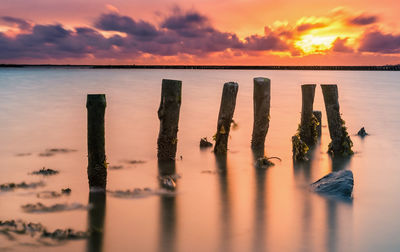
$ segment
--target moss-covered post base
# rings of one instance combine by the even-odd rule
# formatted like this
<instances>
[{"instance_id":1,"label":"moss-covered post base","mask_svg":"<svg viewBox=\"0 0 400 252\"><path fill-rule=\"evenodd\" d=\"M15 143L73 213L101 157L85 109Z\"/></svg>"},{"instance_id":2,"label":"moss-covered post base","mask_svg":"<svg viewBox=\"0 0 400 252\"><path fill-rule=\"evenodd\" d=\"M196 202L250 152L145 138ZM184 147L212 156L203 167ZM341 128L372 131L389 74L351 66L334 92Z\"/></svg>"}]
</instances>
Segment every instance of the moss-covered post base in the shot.
<instances>
[{"instance_id":1,"label":"moss-covered post base","mask_svg":"<svg viewBox=\"0 0 400 252\"><path fill-rule=\"evenodd\" d=\"M322 134L322 112L320 111L313 111L313 114L316 119L318 123L317 127L316 128L318 138L320 138Z\"/></svg>"},{"instance_id":2,"label":"moss-covered post base","mask_svg":"<svg viewBox=\"0 0 400 252\"><path fill-rule=\"evenodd\" d=\"M177 148L177 137L179 117L181 102L181 94L182 82L178 80L173 80L163 79L162 82L161 100L160 105L158 111L158 117L160 121L160 127L159 134L157 142L158 146L157 156L159 161L168 161L175 160Z\"/></svg>"},{"instance_id":3,"label":"moss-covered post base","mask_svg":"<svg viewBox=\"0 0 400 252\"><path fill-rule=\"evenodd\" d=\"M228 139L232 120L235 108L238 89L238 83L233 82L229 82L224 84L222 96L219 113L217 127L217 131L215 136L215 140L214 153L217 154L226 154L227 152Z\"/></svg>"}]
</instances>

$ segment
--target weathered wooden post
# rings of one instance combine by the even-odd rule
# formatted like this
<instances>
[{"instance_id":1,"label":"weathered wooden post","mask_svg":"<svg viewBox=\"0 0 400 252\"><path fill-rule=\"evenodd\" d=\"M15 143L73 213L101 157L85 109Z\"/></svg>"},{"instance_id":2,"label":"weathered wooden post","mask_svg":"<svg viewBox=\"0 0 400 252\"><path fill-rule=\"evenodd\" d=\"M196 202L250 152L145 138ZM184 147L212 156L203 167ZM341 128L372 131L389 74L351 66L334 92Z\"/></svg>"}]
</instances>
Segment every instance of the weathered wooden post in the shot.
<instances>
[{"instance_id":1,"label":"weathered wooden post","mask_svg":"<svg viewBox=\"0 0 400 252\"><path fill-rule=\"evenodd\" d=\"M313 105L315 93L316 84L305 84L301 86L302 90L302 106L301 119L300 130L299 132L301 140L305 142L309 147L315 144L317 140L316 124L315 120L313 116Z\"/></svg>"},{"instance_id":2,"label":"weathered wooden post","mask_svg":"<svg viewBox=\"0 0 400 252\"><path fill-rule=\"evenodd\" d=\"M254 149L264 149L264 145L266 136L268 131L270 118L270 97L271 99L270 90L270 79L266 78L259 77L253 79L254 84L253 89L253 101L254 117L252 138L251 143L251 147Z\"/></svg>"},{"instance_id":3,"label":"weathered wooden post","mask_svg":"<svg viewBox=\"0 0 400 252\"><path fill-rule=\"evenodd\" d=\"M158 115L160 122L160 127L159 134L157 142L158 146L158 153L157 151L158 160L161 161L175 160L177 148L177 137L179 117L181 102L181 93L182 81L177 80L162 79L162 85L161 100L160 105L158 111Z\"/></svg>"},{"instance_id":4,"label":"weathered wooden post","mask_svg":"<svg viewBox=\"0 0 400 252\"><path fill-rule=\"evenodd\" d=\"M87 114L87 122L88 130L87 134L88 138L88 170L87 168L89 182L89 186L91 190L95 189L105 190L106 186L107 178L107 167L105 151L105 136L104 119L106 104L106 98L104 94L87 94L87 101L86 105L88 113Z\"/></svg>"},{"instance_id":5,"label":"weathered wooden post","mask_svg":"<svg viewBox=\"0 0 400 252\"><path fill-rule=\"evenodd\" d=\"M345 123L342 119L340 114L340 110L338 98L338 89L336 84L321 84L327 116L329 131L331 140L332 140L329 146L328 152L333 155L348 156L353 154L352 148L353 144L347 132L347 128L345 127Z\"/></svg>"},{"instance_id":6,"label":"weathered wooden post","mask_svg":"<svg viewBox=\"0 0 400 252\"><path fill-rule=\"evenodd\" d=\"M313 111L313 115L314 115L318 122L318 124L316 128L318 136L319 137L321 137L322 133L322 112L320 111Z\"/></svg>"},{"instance_id":7,"label":"weathered wooden post","mask_svg":"<svg viewBox=\"0 0 400 252\"><path fill-rule=\"evenodd\" d=\"M235 108L238 89L238 84L234 82L228 82L224 84L222 96L219 113L217 127L217 131L215 137L215 142L214 153L219 154L226 154L227 152L228 139L232 120Z\"/></svg>"}]
</instances>

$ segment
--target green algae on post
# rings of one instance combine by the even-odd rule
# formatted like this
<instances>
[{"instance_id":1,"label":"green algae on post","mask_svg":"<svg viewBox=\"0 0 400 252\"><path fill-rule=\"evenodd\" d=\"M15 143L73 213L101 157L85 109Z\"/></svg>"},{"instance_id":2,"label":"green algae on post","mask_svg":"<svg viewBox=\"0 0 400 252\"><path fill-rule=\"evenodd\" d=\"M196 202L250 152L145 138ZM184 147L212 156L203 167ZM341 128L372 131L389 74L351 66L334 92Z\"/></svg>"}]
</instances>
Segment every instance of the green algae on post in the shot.
<instances>
[{"instance_id":1,"label":"green algae on post","mask_svg":"<svg viewBox=\"0 0 400 252\"><path fill-rule=\"evenodd\" d=\"M158 111L158 117L160 121L160 128L157 143L158 147L157 152L157 156L159 161L168 161L175 160L176 156L177 148L177 144L178 140L177 137L179 118L180 111L182 90L182 81L176 80L162 79L161 102Z\"/></svg>"},{"instance_id":2,"label":"green algae on post","mask_svg":"<svg viewBox=\"0 0 400 252\"><path fill-rule=\"evenodd\" d=\"M218 118L217 127L217 131L215 135L215 140L214 153L219 154L226 154L227 152L228 141L230 129L234 112L236 103L236 99L238 90L238 83L234 82L228 82L224 84L223 89L220 107Z\"/></svg>"},{"instance_id":3,"label":"green algae on post","mask_svg":"<svg viewBox=\"0 0 400 252\"><path fill-rule=\"evenodd\" d=\"M336 84L321 84L327 116L330 137L332 141L329 145L328 153L334 156L349 156L353 154L352 148L353 144L348 134L347 129L345 125L345 121L341 118L340 109L338 98L338 88Z\"/></svg>"},{"instance_id":4,"label":"green algae on post","mask_svg":"<svg viewBox=\"0 0 400 252\"><path fill-rule=\"evenodd\" d=\"M322 112L320 111L313 111L313 115L316 119L318 124L316 126L317 137L320 138L322 134Z\"/></svg>"}]
</instances>

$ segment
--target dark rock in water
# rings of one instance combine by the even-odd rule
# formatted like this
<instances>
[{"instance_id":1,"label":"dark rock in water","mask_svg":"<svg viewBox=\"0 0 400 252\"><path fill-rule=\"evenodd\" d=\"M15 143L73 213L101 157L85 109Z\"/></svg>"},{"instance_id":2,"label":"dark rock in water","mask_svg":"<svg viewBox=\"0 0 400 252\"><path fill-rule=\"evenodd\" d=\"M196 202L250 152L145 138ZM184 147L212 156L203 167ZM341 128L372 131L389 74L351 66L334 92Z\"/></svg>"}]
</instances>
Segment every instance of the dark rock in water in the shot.
<instances>
[{"instance_id":1,"label":"dark rock in water","mask_svg":"<svg viewBox=\"0 0 400 252\"><path fill-rule=\"evenodd\" d=\"M70 194L72 190L69 188L64 188L66 189L61 189L61 193L64 194L68 194L69 195Z\"/></svg>"},{"instance_id":2,"label":"dark rock in water","mask_svg":"<svg viewBox=\"0 0 400 252\"><path fill-rule=\"evenodd\" d=\"M55 175L59 173L59 171L48 168L43 167L43 168L37 171L32 172L31 174L36 175L42 175L46 176L51 175Z\"/></svg>"},{"instance_id":3,"label":"dark rock in water","mask_svg":"<svg viewBox=\"0 0 400 252\"><path fill-rule=\"evenodd\" d=\"M202 138L201 137L200 144L200 148L204 148L211 147L214 145L206 139L208 138L206 137Z\"/></svg>"},{"instance_id":4,"label":"dark rock in water","mask_svg":"<svg viewBox=\"0 0 400 252\"><path fill-rule=\"evenodd\" d=\"M348 170L342 170L337 172L333 172L327 175L315 182L310 185L312 190L317 193L325 195L338 197L345 198L351 198L353 189L354 182L353 175L352 171Z\"/></svg>"},{"instance_id":5,"label":"dark rock in water","mask_svg":"<svg viewBox=\"0 0 400 252\"><path fill-rule=\"evenodd\" d=\"M363 127L358 131L357 135L362 136L360 137L364 137L368 135L368 133L366 132L364 127Z\"/></svg>"},{"instance_id":6,"label":"dark rock in water","mask_svg":"<svg viewBox=\"0 0 400 252\"><path fill-rule=\"evenodd\" d=\"M18 183L9 183L1 184L0 187L0 191L12 191L15 189L36 189L34 188L45 186L44 182L40 181L41 182L34 182L28 183L24 182Z\"/></svg>"}]
</instances>

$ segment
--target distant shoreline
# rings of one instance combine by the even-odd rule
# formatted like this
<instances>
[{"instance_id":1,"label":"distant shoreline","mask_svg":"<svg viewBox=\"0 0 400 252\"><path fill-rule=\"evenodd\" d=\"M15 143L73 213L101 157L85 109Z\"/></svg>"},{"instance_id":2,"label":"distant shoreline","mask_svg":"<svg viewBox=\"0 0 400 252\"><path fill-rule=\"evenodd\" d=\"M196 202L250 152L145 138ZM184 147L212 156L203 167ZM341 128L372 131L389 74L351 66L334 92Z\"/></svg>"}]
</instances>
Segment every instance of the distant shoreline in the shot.
<instances>
[{"instance_id":1,"label":"distant shoreline","mask_svg":"<svg viewBox=\"0 0 400 252\"><path fill-rule=\"evenodd\" d=\"M73 68L96 69L188 69L231 70L323 70L358 71L400 71L400 65L371 66L254 66L250 66L234 65L230 66L218 65L67 65L37 64L0 64L0 68Z\"/></svg>"}]
</instances>

